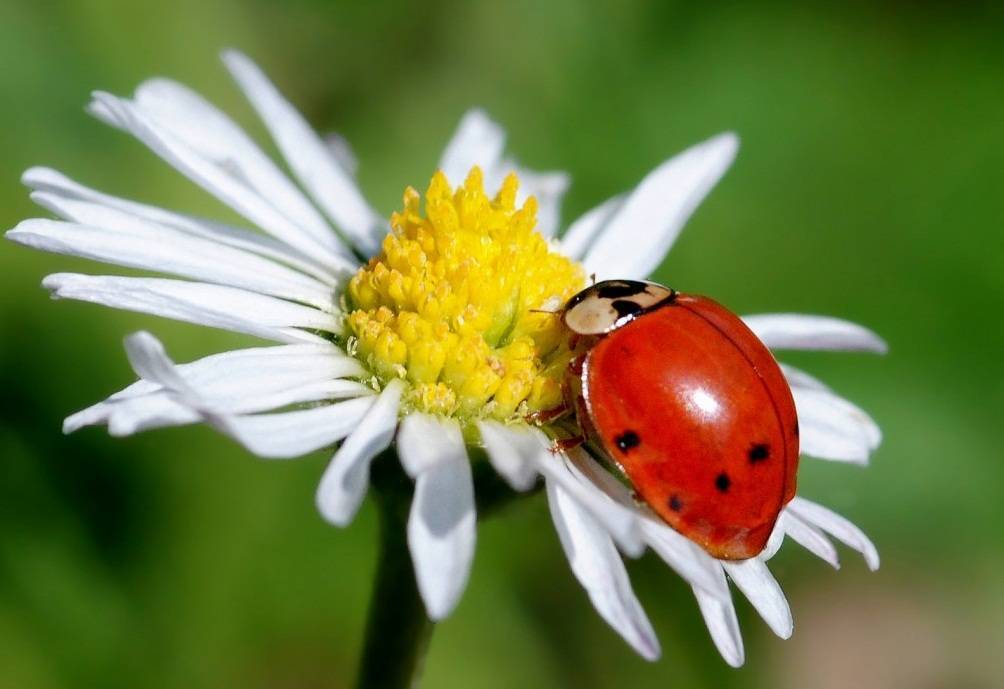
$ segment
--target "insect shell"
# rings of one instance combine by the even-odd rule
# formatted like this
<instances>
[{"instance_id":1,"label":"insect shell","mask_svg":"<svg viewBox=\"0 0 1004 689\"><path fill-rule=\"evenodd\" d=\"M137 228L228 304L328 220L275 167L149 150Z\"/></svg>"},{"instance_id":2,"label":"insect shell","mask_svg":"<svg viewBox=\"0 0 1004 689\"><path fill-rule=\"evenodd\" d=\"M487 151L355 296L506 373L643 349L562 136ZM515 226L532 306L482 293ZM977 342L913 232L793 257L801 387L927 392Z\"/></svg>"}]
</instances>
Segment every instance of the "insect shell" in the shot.
<instances>
[{"instance_id":1,"label":"insect shell","mask_svg":"<svg viewBox=\"0 0 1004 689\"><path fill-rule=\"evenodd\" d=\"M797 414L789 387L770 351L737 316L707 297L687 295L651 282L612 280L594 284L570 299L560 315L582 355L570 366L567 406L575 411L580 428L593 446L599 447L632 484L636 493L660 518L717 558L735 560L753 557L763 550L782 508L794 497L799 451Z\"/></svg>"}]
</instances>

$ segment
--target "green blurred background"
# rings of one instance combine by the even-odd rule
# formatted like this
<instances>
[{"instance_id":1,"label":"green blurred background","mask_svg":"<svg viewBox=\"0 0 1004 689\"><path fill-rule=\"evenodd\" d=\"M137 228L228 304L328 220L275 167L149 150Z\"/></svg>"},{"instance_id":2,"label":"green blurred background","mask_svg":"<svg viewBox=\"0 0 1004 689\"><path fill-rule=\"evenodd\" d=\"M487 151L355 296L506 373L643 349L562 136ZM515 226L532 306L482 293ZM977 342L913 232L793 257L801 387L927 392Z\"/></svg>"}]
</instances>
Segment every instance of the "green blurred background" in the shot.
<instances>
[{"instance_id":1,"label":"green blurred background","mask_svg":"<svg viewBox=\"0 0 1004 689\"><path fill-rule=\"evenodd\" d=\"M482 525L471 584L457 612L437 629L428 662L427 687L1000 688L1004 674L1004 466L999 435L1004 407L1004 241L1004 48L1000 10L962 3L721 4L638 2L383 2L13 2L0 2L0 215L4 229L36 214L18 177L30 164L49 164L100 190L229 219L224 209L129 138L96 122L81 111L93 87L125 94L148 75L172 76L197 88L264 140L260 126L216 59L219 48L237 46L253 56L321 131L341 131L356 147L363 187L382 211L393 211L406 184L423 186L463 110L480 104L509 129L511 150L533 168L565 168L574 175L564 220L632 184L666 156L723 129L736 129L744 142L736 165L692 221L657 277L679 288L714 295L740 312L784 310L830 313L865 323L889 339L890 356L807 354L786 358L820 376L875 415L887 437L869 469L806 461L800 479L803 494L832 506L861 525L879 545L884 566L874 575L849 551L839 573L792 545L773 562L795 612L795 637L778 641L744 601L739 603L748 663L736 672L718 658L686 586L650 554L628 567L663 645L663 660L651 665L637 658L597 616L567 568L541 495ZM98 428L63 437L60 420L132 380L121 346L124 334L144 327L161 336L179 361L249 342L243 338L77 303L50 303L38 282L49 271L101 269L93 264L29 251L4 242L0 258L0 686L22 689L125 687L342 688L354 678L375 556L375 514L368 503L350 530L325 526L312 505L325 454L290 462L260 462L206 428L182 428L114 441Z\"/></svg>"}]
</instances>

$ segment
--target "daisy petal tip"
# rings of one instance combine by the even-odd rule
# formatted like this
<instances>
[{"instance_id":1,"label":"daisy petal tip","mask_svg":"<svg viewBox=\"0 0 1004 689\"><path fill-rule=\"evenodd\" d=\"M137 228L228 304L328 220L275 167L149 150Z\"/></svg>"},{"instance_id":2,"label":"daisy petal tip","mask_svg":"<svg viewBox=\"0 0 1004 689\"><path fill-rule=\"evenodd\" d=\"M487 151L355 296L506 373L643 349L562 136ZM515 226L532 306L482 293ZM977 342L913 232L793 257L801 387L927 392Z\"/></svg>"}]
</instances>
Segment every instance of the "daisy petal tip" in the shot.
<instances>
[{"instance_id":1,"label":"daisy petal tip","mask_svg":"<svg viewBox=\"0 0 1004 689\"><path fill-rule=\"evenodd\" d=\"M426 608L426 612L430 620L435 623L441 622L451 614L456 605L456 601L452 601L428 600L423 596Z\"/></svg>"},{"instance_id":2,"label":"daisy petal tip","mask_svg":"<svg viewBox=\"0 0 1004 689\"><path fill-rule=\"evenodd\" d=\"M248 59L243 52L238 49L231 47L225 47L219 51L219 59L225 63L235 60Z\"/></svg>"},{"instance_id":3,"label":"daisy petal tip","mask_svg":"<svg viewBox=\"0 0 1004 689\"><path fill-rule=\"evenodd\" d=\"M49 192L42 190L33 189L29 194L29 198L32 202L49 210L51 210L50 206L55 199L53 195ZM24 183L31 188L32 185L27 182Z\"/></svg>"},{"instance_id":4,"label":"daisy petal tip","mask_svg":"<svg viewBox=\"0 0 1004 689\"><path fill-rule=\"evenodd\" d=\"M662 654L661 650L661 646L656 638L654 636L650 638L646 638L643 645L640 645L635 649L643 659L649 662L655 662L659 660Z\"/></svg>"},{"instance_id":5,"label":"daisy petal tip","mask_svg":"<svg viewBox=\"0 0 1004 689\"><path fill-rule=\"evenodd\" d=\"M741 644L737 647L733 646L727 642L719 643L717 640L715 643L716 647L724 661L731 667L735 669L741 668L745 663L745 651Z\"/></svg>"},{"instance_id":6,"label":"daisy petal tip","mask_svg":"<svg viewBox=\"0 0 1004 689\"><path fill-rule=\"evenodd\" d=\"M638 530L634 529L623 537L617 540L619 550L625 555L633 559L637 559L643 555L646 549L646 544L642 536Z\"/></svg>"},{"instance_id":7,"label":"daisy petal tip","mask_svg":"<svg viewBox=\"0 0 1004 689\"><path fill-rule=\"evenodd\" d=\"M878 551L872 545L871 548L866 548L863 554L866 565L871 572L877 571L880 567L880 557Z\"/></svg>"},{"instance_id":8,"label":"daisy petal tip","mask_svg":"<svg viewBox=\"0 0 1004 689\"><path fill-rule=\"evenodd\" d=\"M434 622L439 622L450 616L458 605L466 586L466 573L459 582L435 581L428 577L421 576L416 570L416 582L429 619Z\"/></svg>"},{"instance_id":9,"label":"daisy petal tip","mask_svg":"<svg viewBox=\"0 0 1004 689\"><path fill-rule=\"evenodd\" d=\"M233 75L253 73L257 73L261 71L252 59L242 51L234 48L226 48L220 52L220 59L229 72Z\"/></svg>"},{"instance_id":10,"label":"daisy petal tip","mask_svg":"<svg viewBox=\"0 0 1004 689\"><path fill-rule=\"evenodd\" d=\"M127 352L131 354L138 354L151 353L161 356L166 355L164 348L158 339L148 331L142 330L126 335L123 341Z\"/></svg>"},{"instance_id":11,"label":"daisy petal tip","mask_svg":"<svg viewBox=\"0 0 1004 689\"><path fill-rule=\"evenodd\" d=\"M121 99L114 95L108 92L99 90L91 91L91 99L85 106L85 112L109 124L115 124L118 119L118 108L121 104Z\"/></svg>"},{"instance_id":12,"label":"daisy petal tip","mask_svg":"<svg viewBox=\"0 0 1004 689\"><path fill-rule=\"evenodd\" d=\"M342 506L333 504L332 500L324 486L320 486L315 497L315 504L318 511L322 518L328 523L339 528L344 528L350 525L354 518L358 510L356 509L351 510L345 509Z\"/></svg>"},{"instance_id":13,"label":"daisy petal tip","mask_svg":"<svg viewBox=\"0 0 1004 689\"><path fill-rule=\"evenodd\" d=\"M53 298L59 298L60 296L59 292L72 274L64 273L54 273L44 277L41 282L42 287L50 292Z\"/></svg>"},{"instance_id":14,"label":"daisy petal tip","mask_svg":"<svg viewBox=\"0 0 1004 689\"><path fill-rule=\"evenodd\" d=\"M857 347L848 347L848 351L857 351L879 355L885 355L889 353L889 346L886 340L870 329L863 326L857 325L858 331L858 339L856 343Z\"/></svg>"},{"instance_id":15,"label":"daisy petal tip","mask_svg":"<svg viewBox=\"0 0 1004 689\"><path fill-rule=\"evenodd\" d=\"M315 495L315 506L324 521L338 528L346 528L353 520L362 502L351 504L341 496L337 486L332 483L338 479L332 475L334 467L330 464L317 488Z\"/></svg>"},{"instance_id":16,"label":"daisy petal tip","mask_svg":"<svg viewBox=\"0 0 1004 689\"><path fill-rule=\"evenodd\" d=\"M742 667L745 663L745 652L744 647L740 646L739 648L731 649L727 652L722 652L722 657L730 667L737 669Z\"/></svg>"},{"instance_id":17,"label":"daisy petal tip","mask_svg":"<svg viewBox=\"0 0 1004 689\"><path fill-rule=\"evenodd\" d=\"M501 125L491 117L485 108L481 106L475 106L467 110L462 117L461 122L461 126L475 126L485 129L489 129L501 131Z\"/></svg>"},{"instance_id":18,"label":"daisy petal tip","mask_svg":"<svg viewBox=\"0 0 1004 689\"><path fill-rule=\"evenodd\" d=\"M52 179L57 174L50 168L42 166L32 166L25 170L20 177L20 182L25 186L31 189L36 189L47 181Z\"/></svg>"},{"instance_id":19,"label":"daisy petal tip","mask_svg":"<svg viewBox=\"0 0 1004 689\"><path fill-rule=\"evenodd\" d=\"M740 146L740 136L734 131L728 130L717 135L708 140L707 144L709 148L713 147L719 149L723 164L727 161L728 164L734 161Z\"/></svg>"}]
</instances>

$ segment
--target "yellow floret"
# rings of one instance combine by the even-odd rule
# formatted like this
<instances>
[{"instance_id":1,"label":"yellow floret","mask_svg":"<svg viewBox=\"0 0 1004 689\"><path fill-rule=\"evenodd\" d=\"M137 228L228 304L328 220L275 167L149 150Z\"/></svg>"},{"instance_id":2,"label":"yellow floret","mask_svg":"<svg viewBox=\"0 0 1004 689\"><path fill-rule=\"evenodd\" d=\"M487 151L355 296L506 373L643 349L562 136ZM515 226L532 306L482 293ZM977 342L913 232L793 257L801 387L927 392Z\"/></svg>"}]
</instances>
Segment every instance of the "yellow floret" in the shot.
<instances>
[{"instance_id":1,"label":"yellow floret","mask_svg":"<svg viewBox=\"0 0 1004 689\"><path fill-rule=\"evenodd\" d=\"M474 167L462 187L453 190L442 171L434 175L425 196L424 215L420 194L410 187L405 191L402 210L391 216L391 231L383 241L382 251L352 277L348 289L348 327L355 339L356 354L382 383L401 378L409 385L403 403L410 409L457 417L464 422L485 417L505 420L555 407L561 400L561 383L570 355L559 319L551 312L582 288L585 278L581 265L551 250L547 240L536 231L536 201L532 196L518 209L515 204L519 182L515 174L509 175L493 200L485 194L481 169Z\"/></svg>"}]
</instances>

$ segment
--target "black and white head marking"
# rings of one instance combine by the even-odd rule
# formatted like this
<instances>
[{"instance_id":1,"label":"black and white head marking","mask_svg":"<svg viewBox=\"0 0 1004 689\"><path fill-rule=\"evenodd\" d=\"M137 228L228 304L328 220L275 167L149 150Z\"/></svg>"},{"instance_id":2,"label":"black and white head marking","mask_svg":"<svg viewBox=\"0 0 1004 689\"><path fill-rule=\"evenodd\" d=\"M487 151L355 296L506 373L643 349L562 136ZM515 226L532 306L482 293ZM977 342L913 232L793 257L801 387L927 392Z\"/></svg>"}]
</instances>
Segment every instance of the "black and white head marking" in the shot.
<instances>
[{"instance_id":1,"label":"black and white head marking","mask_svg":"<svg viewBox=\"0 0 1004 689\"><path fill-rule=\"evenodd\" d=\"M609 280L592 285L583 290L568 301L562 313L563 322L570 330L581 335L600 335L608 333L624 325L642 313L675 300L676 294L674 290L652 282L621 280Z\"/></svg>"}]
</instances>

